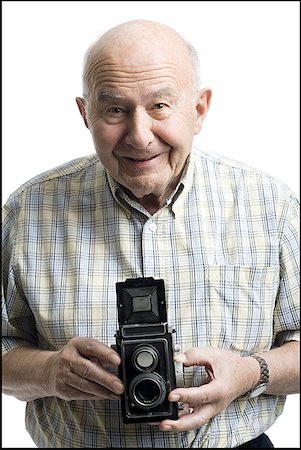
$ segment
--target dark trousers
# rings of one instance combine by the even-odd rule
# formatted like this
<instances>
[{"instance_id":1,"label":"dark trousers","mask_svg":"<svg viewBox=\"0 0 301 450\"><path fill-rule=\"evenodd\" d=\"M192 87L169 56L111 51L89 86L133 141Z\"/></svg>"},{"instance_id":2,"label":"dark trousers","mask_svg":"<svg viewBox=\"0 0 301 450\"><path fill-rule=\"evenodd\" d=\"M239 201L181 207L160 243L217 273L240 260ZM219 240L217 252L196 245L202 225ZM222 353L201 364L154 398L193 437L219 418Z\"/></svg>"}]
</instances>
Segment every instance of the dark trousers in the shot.
<instances>
[{"instance_id":1,"label":"dark trousers","mask_svg":"<svg viewBox=\"0 0 301 450\"><path fill-rule=\"evenodd\" d=\"M235 448L263 448L267 449L268 448L274 448L274 446L267 435L263 433L264 434L262 434L256 438L241 445Z\"/></svg>"}]
</instances>

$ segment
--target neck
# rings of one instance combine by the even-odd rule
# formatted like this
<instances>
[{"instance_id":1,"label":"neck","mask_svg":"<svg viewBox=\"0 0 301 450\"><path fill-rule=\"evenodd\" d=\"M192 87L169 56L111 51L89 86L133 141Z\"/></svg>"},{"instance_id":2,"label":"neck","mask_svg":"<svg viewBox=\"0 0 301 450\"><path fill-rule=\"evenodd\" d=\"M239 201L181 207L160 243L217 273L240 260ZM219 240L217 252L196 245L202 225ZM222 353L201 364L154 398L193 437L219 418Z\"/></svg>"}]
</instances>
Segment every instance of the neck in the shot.
<instances>
[{"instance_id":1,"label":"neck","mask_svg":"<svg viewBox=\"0 0 301 450\"><path fill-rule=\"evenodd\" d=\"M130 198L138 203L142 206L152 215L156 213L164 204L165 206L166 197L158 197L153 194L146 195L140 198L137 198L131 191L127 190L126 189L127 194Z\"/></svg>"},{"instance_id":2,"label":"neck","mask_svg":"<svg viewBox=\"0 0 301 450\"><path fill-rule=\"evenodd\" d=\"M151 215L155 214L165 203L165 200L163 201L152 194L148 195L139 199L137 199L138 203L142 205Z\"/></svg>"}]
</instances>

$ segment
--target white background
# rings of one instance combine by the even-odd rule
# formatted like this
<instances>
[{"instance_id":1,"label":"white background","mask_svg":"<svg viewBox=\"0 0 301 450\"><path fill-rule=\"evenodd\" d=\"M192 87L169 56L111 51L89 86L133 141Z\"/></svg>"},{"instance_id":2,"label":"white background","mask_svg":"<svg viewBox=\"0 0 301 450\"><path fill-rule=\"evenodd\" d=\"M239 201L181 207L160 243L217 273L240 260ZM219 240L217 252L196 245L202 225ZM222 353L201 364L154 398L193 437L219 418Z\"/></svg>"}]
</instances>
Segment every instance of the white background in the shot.
<instances>
[{"instance_id":1,"label":"white background","mask_svg":"<svg viewBox=\"0 0 301 450\"><path fill-rule=\"evenodd\" d=\"M199 52L204 82L213 88L212 104L202 131L195 142L204 149L227 155L257 167L283 180L299 195L299 68L300 62L299 51L300 4L296 1L234 1L156 1L92 1L2 1L3 113L2 197L4 202L9 194L22 183L37 174L73 158L94 152L92 140L79 115L74 97L81 94L81 76L83 56L90 43L104 31L124 21L141 18L159 21L171 26L193 43ZM2 394L2 448L35 448L24 426L24 403ZM300 448L300 424L299 395L290 395L284 412L267 433L276 447Z\"/></svg>"}]
</instances>

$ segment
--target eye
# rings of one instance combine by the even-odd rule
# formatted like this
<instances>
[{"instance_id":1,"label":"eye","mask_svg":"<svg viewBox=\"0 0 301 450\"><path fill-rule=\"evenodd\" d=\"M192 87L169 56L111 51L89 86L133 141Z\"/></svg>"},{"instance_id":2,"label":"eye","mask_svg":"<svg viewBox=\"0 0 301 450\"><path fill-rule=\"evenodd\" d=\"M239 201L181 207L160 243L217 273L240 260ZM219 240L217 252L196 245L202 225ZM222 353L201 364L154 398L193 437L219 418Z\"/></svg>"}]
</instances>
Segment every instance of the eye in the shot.
<instances>
[{"instance_id":1,"label":"eye","mask_svg":"<svg viewBox=\"0 0 301 450\"><path fill-rule=\"evenodd\" d=\"M114 115L123 113L124 112L122 108L116 106L112 106L107 109L107 113Z\"/></svg>"},{"instance_id":2,"label":"eye","mask_svg":"<svg viewBox=\"0 0 301 450\"><path fill-rule=\"evenodd\" d=\"M102 109L101 114L101 115L106 122L114 124L121 122L125 119L127 112L127 110L122 107L114 105L107 105Z\"/></svg>"},{"instance_id":3,"label":"eye","mask_svg":"<svg viewBox=\"0 0 301 450\"><path fill-rule=\"evenodd\" d=\"M154 109L161 110L165 108L166 107L168 106L164 103L158 103L154 105L153 108Z\"/></svg>"}]
</instances>

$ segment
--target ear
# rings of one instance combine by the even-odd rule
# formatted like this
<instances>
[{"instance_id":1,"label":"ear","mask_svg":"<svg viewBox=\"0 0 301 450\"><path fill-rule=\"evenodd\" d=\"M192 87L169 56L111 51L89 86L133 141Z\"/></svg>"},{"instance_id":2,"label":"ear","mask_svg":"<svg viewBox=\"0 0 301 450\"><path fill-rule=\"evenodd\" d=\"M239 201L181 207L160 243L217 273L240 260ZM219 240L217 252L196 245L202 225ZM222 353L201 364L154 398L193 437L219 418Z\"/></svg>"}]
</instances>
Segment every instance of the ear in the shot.
<instances>
[{"instance_id":1,"label":"ear","mask_svg":"<svg viewBox=\"0 0 301 450\"><path fill-rule=\"evenodd\" d=\"M196 112L196 117L194 127L194 133L195 135L199 133L200 132L202 128L203 122L209 109L212 95L212 90L209 88L203 88L198 92L197 97L196 108L195 106Z\"/></svg>"},{"instance_id":2,"label":"ear","mask_svg":"<svg viewBox=\"0 0 301 450\"><path fill-rule=\"evenodd\" d=\"M89 129L89 125L88 124L86 115L85 100L83 98L77 97L76 98L76 102L79 109L81 115L87 128Z\"/></svg>"}]
</instances>

